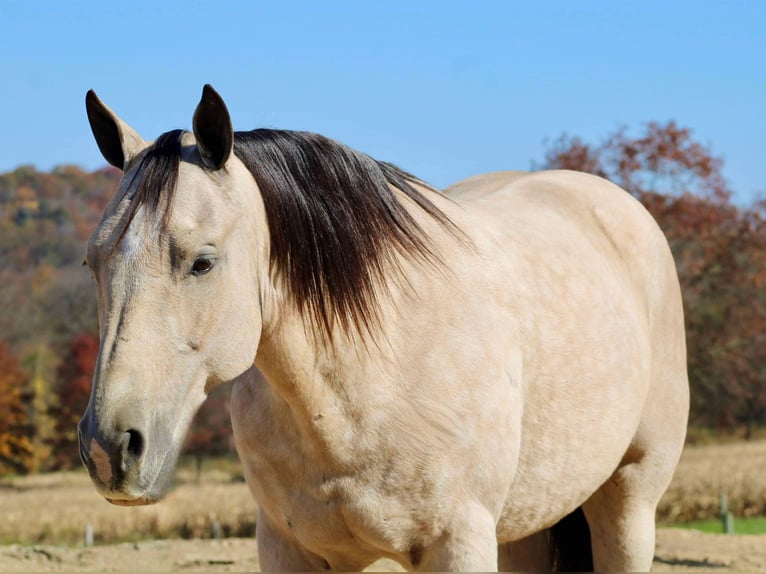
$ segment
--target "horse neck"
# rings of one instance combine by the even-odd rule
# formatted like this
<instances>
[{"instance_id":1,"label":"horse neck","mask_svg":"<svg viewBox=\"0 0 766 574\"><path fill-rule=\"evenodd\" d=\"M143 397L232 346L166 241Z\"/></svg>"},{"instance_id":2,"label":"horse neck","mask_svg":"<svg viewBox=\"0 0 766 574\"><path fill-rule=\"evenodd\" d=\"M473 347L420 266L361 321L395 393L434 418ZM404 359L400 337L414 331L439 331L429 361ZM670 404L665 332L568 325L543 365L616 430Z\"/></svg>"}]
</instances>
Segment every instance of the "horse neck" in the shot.
<instances>
[{"instance_id":1,"label":"horse neck","mask_svg":"<svg viewBox=\"0 0 766 574\"><path fill-rule=\"evenodd\" d=\"M264 307L264 325L255 364L265 376L267 388L265 396L274 404L266 409L268 416L283 417L278 423L291 426L321 453L335 452L338 460L351 453L352 445L336 439L340 436L354 436L353 427L368 425L370 420L381 421L381 402L400 394L406 396L406 386L415 376L401 376L402 356L407 354L405 350L417 345L426 327L411 328L416 318L430 321L431 312L427 307L448 296L451 272L403 255L399 271L390 270L385 274L393 280L377 294L379 316L372 323L372 333L362 334L353 327L346 333L336 320L333 336L327 336L300 312L277 273L272 274ZM415 215L424 218L423 223L429 237L434 238L437 250L442 256L463 249L460 243L435 222L415 209ZM446 200L441 200L441 208L452 209ZM335 423L334 432L327 431Z\"/></svg>"},{"instance_id":2,"label":"horse neck","mask_svg":"<svg viewBox=\"0 0 766 574\"><path fill-rule=\"evenodd\" d=\"M328 424L345 434L349 430L348 409L355 408L349 395L356 396L365 389L347 387L350 381L359 381L358 370L348 358L338 356L338 349L309 330L294 310L282 308L278 323L270 329L265 326L256 359L256 365L266 378L255 382L267 386L258 395L262 403L255 406L260 414L258 418L276 430L278 436L298 438L295 447L306 453L321 453L322 464L341 467L351 459L351 445L339 438L339 433L328 432Z\"/></svg>"},{"instance_id":3,"label":"horse neck","mask_svg":"<svg viewBox=\"0 0 766 574\"><path fill-rule=\"evenodd\" d=\"M370 347L375 345L368 335L360 333L353 328L347 333L337 325L330 336L300 312L295 304L280 285L280 279L272 277L264 307L264 324L255 364L268 377L279 394L296 406L302 402L301 395L315 393L318 386L333 388L342 381L352 378L359 365L374 359L369 353ZM305 390L312 387L309 393Z\"/></svg>"},{"instance_id":4,"label":"horse neck","mask_svg":"<svg viewBox=\"0 0 766 574\"><path fill-rule=\"evenodd\" d=\"M371 326L372 332L359 333L353 326L346 333L337 320L331 338L304 316L277 281L272 284L269 305L274 311L263 315L275 319L264 327L255 363L266 379L255 384L265 385L257 396L272 404L256 407L262 410L260 420L270 417L275 426L283 429L283 436L299 436L302 444L342 468L344 464L357 464L353 451L359 441L348 441L345 437L359 436L382 420L381 401L403 392L406 381L398 376L400 350L411 342L407 339L408 323L401 318L415 314L413 308L423 303L414 293L424 275L434 270L425 270L420 262L408 261L406 265L409 281L395 281L378 295L379 317Z\"/></svg>"}]
</instances>

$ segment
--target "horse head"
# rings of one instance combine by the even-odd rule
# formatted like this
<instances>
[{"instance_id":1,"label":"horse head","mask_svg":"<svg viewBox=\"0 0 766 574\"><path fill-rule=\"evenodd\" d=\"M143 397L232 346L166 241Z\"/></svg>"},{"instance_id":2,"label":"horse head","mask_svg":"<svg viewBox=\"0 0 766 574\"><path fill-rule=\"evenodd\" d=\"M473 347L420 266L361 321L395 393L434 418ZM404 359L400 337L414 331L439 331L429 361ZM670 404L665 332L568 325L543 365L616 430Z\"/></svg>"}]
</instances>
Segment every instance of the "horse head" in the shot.
<instances>
[{"instance_id":1,"label":"horse head","mask_svg":"<svg viewBox=\"0 0 766 574\"><path fill-rule=\"evenodd\" d=\"M101 342L89 405L78 427L81 457L101 495L120 506L157 502L166 491L190 421L212 387L240 375L253 365L262 328L261 301L259 294L261 263L268 266L268 242L263 207L257 192L237 194L243 181L255 188L254 179L232 152L234 133L224 101L210 86L206 86L193 118L193 133L177 130L164 134L154 142L147 142L100 101L92 90L86 97L87 113L97 144L106 160L124 172L120 185L88 243L86 262L96 283Z\"/></svg>"}]
</instances>

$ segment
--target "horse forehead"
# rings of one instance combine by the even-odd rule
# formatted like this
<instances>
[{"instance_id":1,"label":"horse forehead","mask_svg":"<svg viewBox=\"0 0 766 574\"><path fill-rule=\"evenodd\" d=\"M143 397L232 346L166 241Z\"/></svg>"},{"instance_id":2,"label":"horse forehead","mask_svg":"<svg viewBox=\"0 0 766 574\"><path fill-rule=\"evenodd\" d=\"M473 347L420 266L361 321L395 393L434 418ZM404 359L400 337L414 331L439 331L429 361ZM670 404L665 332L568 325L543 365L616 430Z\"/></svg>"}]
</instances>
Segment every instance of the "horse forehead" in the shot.
<instances>
[{"instance_id":1,"label":"horse forehead","mask_svg":"<svg viewBox=\"0 0 766 574\"><path fill-rule=\"evenodd\" d=\"M172 204L172 210L170 220L172 229L177 232L190 232L203 227L217 227L222 224L227 212L225 199L225 183L218 177L197 165L183 162L179 166L177 186Z\"/></svg>"},{"instance_id":2,"label":"horse forehead","mask_svg":"<svg viewBox=\"0 0 766 574\"><path fill-rule=\"evenodd\" d=\"M146 254L146 250L157 246L157 242L146 240L164 233L170 240L195 241L197 234L214 235L224 230L229 209L227 197L227 180L206 170L190 157L188 161L183 160L179 163L177 180L172 199L167 207L170 211L166 220L163 216L162 201L158 212L154 212L146 205L139 206L127 228L123 228L126 213L133 198L136 182L140 178L132 177L126 179L134 184L119 188L100 223L89 239L87 247L87 257L94 262L107 258L116 248L129 259ZM181 156L187 155L185 149ZM162 224L163 219L167 225Z\"/></svg>"},{"instance_id":3,"label":"horse forehead","mask_svg":"<svg viewBox=\"0 0 766 574\"><path fill-rule=\"evenodd\" d=\"M88 245L88 259L94 259L93 263L105 263L109 261L114 262L114 257L118 252L120 264L130 263L150 254L151 249L158 247L157 242L149 240L156 234L157 223L146 217L145 210L142 206L138 211L128 227L122 230L122 221L117 218L103 222L91 238ZM110 264L103 267L111 267Z\"/></svg>"}]
</instances>

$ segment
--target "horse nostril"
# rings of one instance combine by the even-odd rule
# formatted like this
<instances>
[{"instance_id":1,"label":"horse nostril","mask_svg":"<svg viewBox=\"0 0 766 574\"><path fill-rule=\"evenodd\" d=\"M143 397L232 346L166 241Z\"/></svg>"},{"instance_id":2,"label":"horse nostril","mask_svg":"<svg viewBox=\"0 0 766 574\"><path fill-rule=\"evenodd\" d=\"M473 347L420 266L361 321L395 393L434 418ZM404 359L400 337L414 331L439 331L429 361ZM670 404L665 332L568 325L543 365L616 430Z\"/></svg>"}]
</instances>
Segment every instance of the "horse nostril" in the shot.
<instances>
[{"instance_id":1,"label":"horse nostril","mask_svg":"<svg viewBox=\"0 0 766 574\"><path fill-rule=\"evenodd\" d=\"M135 459L139 459L142 455L144 451L144 440L142 435L138 430L130 429L123 434L123 450L124 456Z\"/></svg>"}]
</instances>

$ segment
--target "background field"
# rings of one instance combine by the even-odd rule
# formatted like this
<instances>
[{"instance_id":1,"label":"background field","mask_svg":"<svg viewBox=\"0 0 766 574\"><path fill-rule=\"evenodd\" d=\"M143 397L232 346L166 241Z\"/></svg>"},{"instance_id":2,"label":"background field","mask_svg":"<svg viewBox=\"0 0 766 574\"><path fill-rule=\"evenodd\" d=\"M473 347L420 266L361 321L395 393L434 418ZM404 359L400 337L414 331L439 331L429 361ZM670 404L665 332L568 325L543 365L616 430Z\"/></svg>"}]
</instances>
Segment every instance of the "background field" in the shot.
<instances>
[{"instance_id":1,"label":"background field","mask_svg":"<svg viewBox=\"0 0 766 574\"><path fill-rule=\"evenodd\" d=\"M150 506L127 508L113 506L97 495L87 474L83 471L61 472L0 480L0 506L4 520L0 521L0 542L30 544L37 543L74 544L83 543L86 524L92 525L95 542L131 541L161 538L208 538L212 536L213 524L219 522L222 537L254 536L257 508L239 472L238 463L224 462L222 468L204 468L198 482L195 470L190 467L177 470L176 485L162 503Z\"/></svg>"},{"instance_id":2,"label":"background field","mask_svg":"<svg viewBox=\"0 0 766 574\"><path fill-rule=\"evenodd\" d=\"M686 447L673 480L659 507L657 517L660 524L665 524L719 518L719 497L722 492L727 496L729 510L737 517L750 517L766 515L766 440L762 440Z\"/></svg>"}]
</instances>

